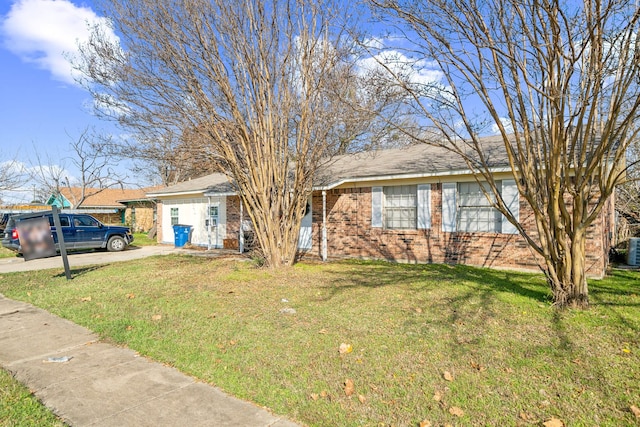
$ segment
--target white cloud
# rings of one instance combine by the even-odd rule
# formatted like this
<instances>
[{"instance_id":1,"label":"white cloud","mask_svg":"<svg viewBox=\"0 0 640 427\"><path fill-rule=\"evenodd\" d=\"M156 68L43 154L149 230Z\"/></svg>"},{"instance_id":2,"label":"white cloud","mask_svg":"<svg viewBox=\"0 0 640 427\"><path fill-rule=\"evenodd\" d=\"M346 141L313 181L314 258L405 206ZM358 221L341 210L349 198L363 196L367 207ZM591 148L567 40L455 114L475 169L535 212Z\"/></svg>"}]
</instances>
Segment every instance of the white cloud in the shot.
<instances>
[{"instance_id":1,"label":"white cloud","mask_svg":"<svg viewBox=\"0 0 640 427\"><path fill-rule=\"evenodd\" d=\"M99 16L90 8L77 6L68 0L18 0L13 3L9 12L5 15L0 23L0 32L5 47L26 62L36 64L38 67L49 71L54 79L69 83L74 83L74 72L68 58L74 56L77 52L79 43L87 42L89 38L89 25L102 25L109 37L117 41L117 37L107 25L107 19Z\"/></svg>"},{"instance_id":2,"label":"white cloud","mask_svg":"<svg viewBox=\"0 0 640 427\"><path fill-rule=\"evenodd\" d=\"M357 63L363 73L384 71L383 63L393 74L404 80L408 83L416 85L428 86L440 83L443 77L443 73L438 69L437 70L432 62L422 59L414 59L397 50L384 50L370 57L362 59ZM382 46L382 42L377 39L372 39L377 46Z\"/></svg>"},{"instance_id":3,"label":"white cloud","mask_svg":"<svg viewBox=\"0 0 640 427\"><path fill-rule=\"evenodd\" d=\"M501 117L500 120L505 129L507 134L510 134L514 132L511 119L507 117ZM496 135L500 133L499 127L497 123L493 123L491 126L491 133L492 135Z\"/></svg>"}]
</instances>

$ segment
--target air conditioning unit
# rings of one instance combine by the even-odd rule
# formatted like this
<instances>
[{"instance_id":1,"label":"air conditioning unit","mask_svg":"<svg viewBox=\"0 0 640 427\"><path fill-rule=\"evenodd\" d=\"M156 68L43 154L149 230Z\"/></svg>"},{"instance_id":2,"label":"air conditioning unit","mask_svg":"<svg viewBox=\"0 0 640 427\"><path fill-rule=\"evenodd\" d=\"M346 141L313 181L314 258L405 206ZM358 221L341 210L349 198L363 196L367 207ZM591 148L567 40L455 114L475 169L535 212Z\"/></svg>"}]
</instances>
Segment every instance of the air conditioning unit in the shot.
<instances>
[{"instance_id":1,"label":"air conditioning unit","mask_svg":"<svg viewBox=\"0 0 640 427\"><path fill-rule=\"evenodd\" d=\"M630 238L629 243L627 254L627 264L633 266L640 266L640 238Z\"/></svg>"}]
</instances>

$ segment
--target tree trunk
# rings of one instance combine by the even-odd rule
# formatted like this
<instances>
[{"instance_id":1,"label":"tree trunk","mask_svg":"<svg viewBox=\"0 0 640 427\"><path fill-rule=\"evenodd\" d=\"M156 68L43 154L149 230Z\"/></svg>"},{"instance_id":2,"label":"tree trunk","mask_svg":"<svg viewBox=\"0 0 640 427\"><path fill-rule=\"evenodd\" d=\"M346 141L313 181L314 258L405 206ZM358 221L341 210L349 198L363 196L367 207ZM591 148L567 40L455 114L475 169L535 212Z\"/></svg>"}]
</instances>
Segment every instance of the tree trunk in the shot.
<instances>
[{"instance_id":1,"label":"tree trunk","mask_svg":"<svg viewBox=\"0 0 640 427\"><path fill-rule=\"evenodd\" d=\"M586 237L584 231L578 230L571 236L566 236L570 244L570 250L559 253L558 257L555 262L549 258L546 262L547 271L545 272L549 283L553 293L553 300L554 306L562 309L567 308L575 308L586 309L589 305L588 290L586 277L585 250Z\"/></svg>"}]
</instances>

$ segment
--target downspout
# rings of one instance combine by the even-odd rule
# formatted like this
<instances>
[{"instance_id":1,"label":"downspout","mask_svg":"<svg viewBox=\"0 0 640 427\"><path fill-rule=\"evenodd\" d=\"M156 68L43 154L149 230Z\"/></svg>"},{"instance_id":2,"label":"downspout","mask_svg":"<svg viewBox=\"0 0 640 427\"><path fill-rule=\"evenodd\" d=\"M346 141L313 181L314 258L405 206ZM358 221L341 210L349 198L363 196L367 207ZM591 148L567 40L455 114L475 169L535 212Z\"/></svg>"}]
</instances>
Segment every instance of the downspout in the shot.
<instances>
[{"instance_id":1,"label":"downspout","mask_svg":"<svg viewBox=\"0 0 640 427\"><path fill-rule=\"evenodd\" d=\"M243 214L243 202L241 198L242 197L239 197L240 203L240 214L239 235L239 250L240 254L244 253L244 245Z\"/></svg>"},{"instance_id":2,"label":"downspout","mask_svg":"<svg viewBox=\"0 0 640 427\"><path fill-rule=\"evenodd\" d=\"M207 196L208 200L208 207L206 215L207 232L208 238L208 242L207 249L211 251L211 214L210 216L211 210L211 196Z\"/></svg>"},{"instance_id":3,"label":"downspout","mask_svg":"<svg viewBox=\"0 0 640 427\"><path fill-rule=\"evenodd\" d=\"M327 260L327 239L326 216L326 190L323 190L322 193L322 247L321 252L322 260L325 261Z\"/></svg>"}]
</instances>

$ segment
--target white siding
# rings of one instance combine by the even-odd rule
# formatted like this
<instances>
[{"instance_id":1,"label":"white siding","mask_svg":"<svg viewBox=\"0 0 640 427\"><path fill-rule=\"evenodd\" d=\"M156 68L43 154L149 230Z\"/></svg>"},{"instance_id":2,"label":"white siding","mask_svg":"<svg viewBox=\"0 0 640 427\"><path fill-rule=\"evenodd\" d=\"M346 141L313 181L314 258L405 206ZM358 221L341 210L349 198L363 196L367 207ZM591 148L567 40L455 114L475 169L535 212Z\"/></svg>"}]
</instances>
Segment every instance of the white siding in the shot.
<instances>
[{"instance_id":1,"label":"white siding","mask_svg":"<svg viewBox=\"0 0 640 427\"><path fill-rule=\"evenodd\" d=\"M209 242L209 236L206 221L208 217L208 212L209 202L207 198L191 198L189 199L171 199L163 200L162 208L163 230L163 243L174 244L174 235L173 228L171 224L171 208L179 208L178 214L179 224L192 226L191 243L200 246L207 246ZM226 236L226 197L211 197L211 206L219 205L218 227L212 228L211 241L212 246L221 248L223 244L223 240Z\"/></svg>"}]
</instances>

